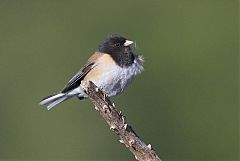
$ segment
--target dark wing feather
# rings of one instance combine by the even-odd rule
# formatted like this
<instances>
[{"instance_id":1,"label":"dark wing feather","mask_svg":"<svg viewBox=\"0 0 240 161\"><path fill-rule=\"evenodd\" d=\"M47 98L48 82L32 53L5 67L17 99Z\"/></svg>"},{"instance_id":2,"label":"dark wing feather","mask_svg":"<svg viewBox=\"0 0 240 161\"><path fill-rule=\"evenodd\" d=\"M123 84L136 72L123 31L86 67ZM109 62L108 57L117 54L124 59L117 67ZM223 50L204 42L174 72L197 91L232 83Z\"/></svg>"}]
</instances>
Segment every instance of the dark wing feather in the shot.
<instances>
[{"instance_id":1,"label":"dark wing feather","mask_svg":"<svg viewBox=\"0 0 240 161\"><path fill-rule=\"evenodd\" d=\"M87 64L79 70L80 71L76 73L69 81L65 86L61 92L64 93L66 93L75 88L79 86L85 75L93 68L94 68L94 63L91 63Z\"/></svg>"}]
</instances>

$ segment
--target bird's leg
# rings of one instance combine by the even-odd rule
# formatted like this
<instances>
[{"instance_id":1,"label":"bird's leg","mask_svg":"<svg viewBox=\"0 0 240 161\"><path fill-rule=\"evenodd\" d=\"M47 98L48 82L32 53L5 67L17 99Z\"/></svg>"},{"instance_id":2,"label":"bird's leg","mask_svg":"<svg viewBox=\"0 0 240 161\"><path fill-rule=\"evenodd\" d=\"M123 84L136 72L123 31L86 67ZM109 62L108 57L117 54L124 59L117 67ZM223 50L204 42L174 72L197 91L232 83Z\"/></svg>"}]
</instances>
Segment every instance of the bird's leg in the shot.
<instances>
[{"instance_id":1,"label":"bird's leg","mask_svg":"<svg viewBox=\"0 0 240 161\"><path fill-rule=\"evenodd\" d=\"M76 97L80 100L83 100L85 98L82 96L77 95L79 96Z\"/></svg>"}]
</instances>

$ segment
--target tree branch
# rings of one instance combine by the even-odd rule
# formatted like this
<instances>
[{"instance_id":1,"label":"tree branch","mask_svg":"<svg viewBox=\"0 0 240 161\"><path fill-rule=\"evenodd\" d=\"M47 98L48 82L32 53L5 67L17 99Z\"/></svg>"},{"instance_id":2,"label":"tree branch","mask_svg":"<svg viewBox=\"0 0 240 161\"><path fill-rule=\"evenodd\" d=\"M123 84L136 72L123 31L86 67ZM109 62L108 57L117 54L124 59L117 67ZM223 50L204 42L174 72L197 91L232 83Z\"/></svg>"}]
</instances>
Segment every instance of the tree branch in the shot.
<instances>
[{"instance_id":1,"label":"tree branch","mask_svg":"<svg viewBox=\"0 0 240 161\"><path fill-rule=\"evenodd\" d=\"M122 143L134 154L136 159L140 161L161 161L159 157L157 155L150 144L148 145L145 144L134 131L130 125L126 122L126 118L122 113L117 111L114 104L109 99L95 84L90 81L82 81L81 86L81 87L84 91L89 97L89 98L94 105L96 110L97 110L107 123L110 127L110 130L114 131L120 138L120 143Z\"/></svg>"}]
</instances>

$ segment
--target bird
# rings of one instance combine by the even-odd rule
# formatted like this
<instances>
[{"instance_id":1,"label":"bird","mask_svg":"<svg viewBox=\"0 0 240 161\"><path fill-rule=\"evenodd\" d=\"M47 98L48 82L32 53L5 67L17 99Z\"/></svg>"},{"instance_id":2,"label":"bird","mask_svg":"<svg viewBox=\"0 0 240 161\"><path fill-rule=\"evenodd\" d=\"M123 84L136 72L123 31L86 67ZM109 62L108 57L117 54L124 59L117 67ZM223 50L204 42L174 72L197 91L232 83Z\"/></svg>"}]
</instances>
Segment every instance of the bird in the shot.
<instances>
[{"instance_id":1,"label":"bird","mask_svg":"<svg viewBox=\"0 0 240 161\"><path fill-rule=\"evenodd\" d=\"M42 105L46 105L48 110L69 99L75 97L79 98L80 100L84 99L88 97L86 93L80 88L81 81L91 81L105 93L109 97L115 96L124 91L129 84L133 81L134 77L142 72L144 68L143 66L144 62L143 56L136 53L134 46L133 48L134 41L132 41L123 36L117 34L113 34L107 36L103 41L97 48L80 70L71 78L61 91L55 94L46 97L41 100L39 104Z\"/></svg>"}]
</instances>

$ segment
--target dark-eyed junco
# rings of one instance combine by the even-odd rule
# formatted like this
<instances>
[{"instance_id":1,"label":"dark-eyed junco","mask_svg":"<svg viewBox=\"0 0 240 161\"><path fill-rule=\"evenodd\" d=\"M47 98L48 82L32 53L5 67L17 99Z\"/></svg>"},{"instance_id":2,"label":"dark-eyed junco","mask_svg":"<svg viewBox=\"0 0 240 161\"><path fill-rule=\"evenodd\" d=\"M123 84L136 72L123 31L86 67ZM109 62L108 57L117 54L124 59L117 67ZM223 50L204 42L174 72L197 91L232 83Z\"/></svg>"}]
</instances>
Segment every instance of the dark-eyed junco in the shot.
<instances>
[{"instance_id":1,"label":"dark-eyed junco","mask_svg":"<svg viewBox=\"0 0 240 161\"><path fill-rule=\"evenodd\" d=\"M103 90L109 97L117 95L125 89L133 79L136 75L140 74L143 69L143 57L138 55L133 52L132 46L133 42L120 35L109 35L98 47L95 53L89 58L87 62L69 81L65 86L62 91L56 94L47 97L40 101L40 105L47 105L48 110L49 110L60 103L72 97L76 96L80 99L86 98L88 96L80 89L80 84L82 80L87 80L91 81Z\"/></svg>"}]
</instances>

